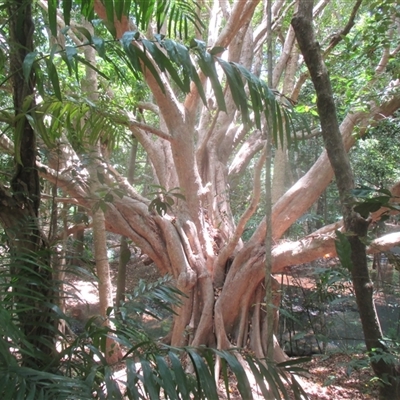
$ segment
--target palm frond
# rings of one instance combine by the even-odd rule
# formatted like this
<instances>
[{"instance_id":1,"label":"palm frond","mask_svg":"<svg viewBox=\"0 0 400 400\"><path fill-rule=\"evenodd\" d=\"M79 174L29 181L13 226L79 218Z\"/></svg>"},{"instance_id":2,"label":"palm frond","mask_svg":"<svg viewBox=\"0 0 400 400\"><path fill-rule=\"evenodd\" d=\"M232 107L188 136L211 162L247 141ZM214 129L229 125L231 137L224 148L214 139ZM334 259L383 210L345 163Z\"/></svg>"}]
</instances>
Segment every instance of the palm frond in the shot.
<instances>
[{"instance_id":1,"label":"palm frond","mask_svg":"<svg viewBox=\"0 0 400 400\"><path fill-rule=\"evenodd\" d=\"M153 20L156 21L157 31L160 32L163 26L167 26L167 30L169 35L173 33L182 38L189 38L190 27L193 27L199 31L203 29L204 25L198 11L200 7L194 0L148 0L144 1L134 0L102 0L106 10L107 19L105 23L110 32L115 35L114 18L121 20L123 16L133 15L134 21L141 30L145 31ZM48 2L48 10L50 30L55 37L57 34L57 21L58 1L52 0ZM93 19L94 13L94 4L93 0L80 0L81 12L84 17L89 20ZM71 13L74 5L72 0L63 0L62 11L66 25L70 24Z\"/></svg>"}]
</instances>

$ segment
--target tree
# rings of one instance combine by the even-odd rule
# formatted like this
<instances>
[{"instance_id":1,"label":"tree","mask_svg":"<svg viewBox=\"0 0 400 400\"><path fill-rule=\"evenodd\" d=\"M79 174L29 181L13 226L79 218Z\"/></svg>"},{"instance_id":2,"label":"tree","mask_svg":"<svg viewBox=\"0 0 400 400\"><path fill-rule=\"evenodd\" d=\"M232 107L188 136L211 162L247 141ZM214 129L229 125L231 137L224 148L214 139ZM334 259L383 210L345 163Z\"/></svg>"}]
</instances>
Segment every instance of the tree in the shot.
<instances>
[{"instance_id":1,"label":"tree","mask_svg":"<svg viewBox=\"0 0 400 400\"><path fill-rule=\"evenodd\" d=\"M5 3L9 17L10 53L9 74L12 80L12 91L14 115L11 122L15 147L14 159L15 163L14 175L8 188L0 184L0 220L9 240L11 257L9 286L12 290L12 303L18 317L21 330L29 339L29 345L38 350L33 358L29 348L23 354L23 364L30 367L43 365L53 353L54 349L55 326L53 324L54 318L49 302L55 295L52 278L48 241L41 231L39 218L40 196L40 187L38 169L36 165L37 146L36 141L36 133L29 120L36 118L35 75L32 70L25 75L23 65L25 60L33 50L33 41L35 26L32 17L32 2L23 0L11 1Z\"/></svg>"},{"instance_id":2,"label":"tree","mask_svg":"<svg viewBox=\"0 0 400 400\"><path fill-rule=\"evenodd\" d=\"M369 277L365 242L369 224L371 220L364 217L354 210L355 199L352 193L355 187L352 171L348 156L343 144L338 122L332 89L327 70L322 58L320 48L315 38L312 26L313 16L313 2L305 1L300 3L299 8L292 21L298 43L310 73L317 95L317 104L323 138L329 159L334 171L338 188L347 238L351 251L350 259L352 280L355 291L357 303L360 314L367 350L372 353L379 351L389 353L388 348L384 343L381 329L373 300L373 285ZM371 364L377 376L388 381L389 385L382 391L386 398L400 398L399 383L394 363L381 358L371 358Z\"/></svg>"},{"instance_id":3,"label":"tree","mask_svg":"<svg viewBox=\"0 0 400 400\"><path fill-rule=\"evenodd\" d=\"M100 314L104 321L104 324L110 328L114 327L109 318L109 309L113 307L112 286L109 262L108 263L106 233L104 212L99 206L92 214L93 233L94 243L94 251L97 276L99 280L98 285L100 310ZM95 57L95 49L90 46L86 46L85 51L85 59L89 65L86 66L85 77L82 84L83 91L90 101L96 102L98 99L98 93L96 89L98 85L98 78L95 69L96 64ZM86 139L87 143L85 149L88 156L92 159L88 165L90 184L92 193L96 193L99 189L99 177L104 173L98 161L102 157L101 146L101 138L96 144L90 144L90 139ZM108 337L105 356L107 361L114 364L122 358L121 350L117 342ZM93 33L92 27L86 22L85 24L88 31ZM90 137L91 133L89 130L86 136Z\"/></svg>"},{"instance_id":4,"label":"tree","mask_svg":"<svg viewBox=\"0 0 400 400\"><path fill-rule=\"evenodd\" d=\"M130 107L129 98L121 106L119 93L103 90L106 101L92 105L82 96L78 107L52 85L53 94L63 98L41 103L41 110L52 116L46 123L49 132L60 130L60 120L72 130L80 131L75 122L90 108L94 117L85 124L94 132L122 125L133 134L147 154L152 166L157 194L143 196L105 159L108 169L101 184L106 197L101 200L108 230L126 236L155 262L161 273L172 273L181 292L187 296L175 319L169 341L174 345L216 344L220 349L249 346L259 356L266 354L261 342L264 332L263 294L266 222L260 220L248 240L242 241L243 234L259 203L261 174L254 174L253 188L240 215L232 215L234 187L248 167L262 164L260 153L265 145L264 130L270 129L278 143L286 133L284 127L292 114L291 103L303 99L299 96L309 74L291 71L296 50L294 31L289 25L293 7L283 1L275 1L272 7L272 28L277 56L273 73L276 88L284 87L283 80L299 76L292 93L277 93L276 97L262 84L266 27L265 3L248 0L195 8L202 20L208 22L203 43L199 34L199 25L191 31L196 38L188 46L158 35L147 25L133 26L127 16L130 11L118 8L124 2L95 2L93 10L119 40L108 42L104 27L98 26L94 37L75 24L56 16L55 10L48 10L52 30L70 25L69 36L78 35L84 45L96 46L101 62L95 67L107 77L107 65L111 64L115 74L128 83L143 77L151 94L145 94ZM329 253L335 254L334 231L339 225L325 227L305 238L292 242L281 240L288 228L314 204L334 177L327 155L324 151L310 170L273 204L271 230L275 244L272 254L272 271L279 274L287 266L310 261ZM345 98L350 113L342 109L340 130L346 151L356 144L354 129L361 137L369 126L390 115L400 107L395 75L375 73L352 83L362 96L363 108L351 108L352 104L358 105L354 98ZM90 209L100 201L86 184L86 171L70 160L82 160L73 143L63 140L65 148L61 159L51 158L41 171L43 177L54 183L77 203ZM339 39L347 36L357 15L369 16L369 6L355 7L348 16L350 22L336 21L339 33L328 44L325 17L338 6L335 2L322 1L314 9L315 22L320 24L320 36L326 43L325 59L335 64L329 56L333 49L340 51L336 68L355 64L346 58L348 47L356 46L357 35L347 41ZM79 60L78 50L69 44L59 50L67 67L73 71ZM369 251L376 251L399 241L399 234L376 242ZM378 36L382 42L387 37L392 25L385 20ZM367 103L364 98L378 87L385 95ZM135 106L140 107L148 117L145 122L137 120L132 111ZM179 31L179 25L158 22L158 28ZM138 4L132 11L137 16L150 14ZM391 38L387 51L395 56L398 52ZM176 10L182 10L182 22L188 10L176 2ZM368 60L368 67L379 62L377 54ZM357 26L360 34L367 32L372 22L366 26ZM61 105L68 107L73 118L66 116ZM31 65L39 65L42 59L33 58ZM303 126L295 120L294 128L300 131ZM282 360L283 356L277 347L275 357ZM285 136L288 142L294 142L293 134ZM3 148L10 146L10 141L3 140ZM57 82L56 74L49 74L53 82ZM379 2L385 8L391 3ZM252 69L254 76L242 67ZM268 128L268 118L274 120ZM286 83L288 92L292 85Z\"/></svg>"}]
</instances>

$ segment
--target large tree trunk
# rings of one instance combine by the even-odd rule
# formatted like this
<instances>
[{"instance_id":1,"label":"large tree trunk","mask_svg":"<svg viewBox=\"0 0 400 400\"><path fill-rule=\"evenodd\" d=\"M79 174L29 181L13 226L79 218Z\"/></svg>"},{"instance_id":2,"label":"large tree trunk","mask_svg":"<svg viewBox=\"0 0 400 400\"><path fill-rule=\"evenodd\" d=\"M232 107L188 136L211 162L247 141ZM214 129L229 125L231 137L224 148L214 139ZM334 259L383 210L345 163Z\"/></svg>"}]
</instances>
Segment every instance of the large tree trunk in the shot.
<instances>
[{"instance_id":1,"label":"large tree trunk","mask_svg":"<svg viewBox=\"0 0 400 400\"><path fill-rule=\"evenodd\" d=\"M369 222L358 214L353 211L354 198L351 192L354 187L353 174L342 139L337 118L333 94L327 70L323 61L319 45L315 39L312 25L313 21L312 11L313 7L313 1L300 1L298 12L291 21L296 33L296 37L308 68L317 94L317 104L321 125L322 133L330 162L334 171L339 192L344 220L345 229L349 233L348 240L350 242L352 267L351 273L367 349L372 355L379 349L384 352L389 352L383 341L383 337L373 301L373 285L369 278L365 243ZM383 381L388 380L390 388L384 387L383 393L390 395L390 399L400 398L400 386L393 363L371 357L371 364L374 371Z\"/></svg>"},{"instance_id":2,"label":"large tree trunk","mask_svg":"<svg viewBox=\"0 0 400 400\"><path fill-rule=\"evenodd\" d=\"M34 50L33 43L34 23L32 19L32 2L24 0L8 1L10 41L10 74L13 84L13 95L16 121L14 127L16 145L15 158L15 173L11 181L10 192L0 185L0 221L7 234L11 252L10 272L12 277L10 284L13 290L13 304L26 340L32 345L33 353L29 351L21 353L24 366L39 367L49 362L49 357L54 349L55 327L54 316L49 305L54 299L54 291L50 261L50 250L46 239L39 228L38 221L40 198L40 188L38 171L36 165L37 150L35 133L28 120L28 115L34 108L34 93L35 79L32 71L26 81L23 72L23 63L26 55Z\"/></svg>"}]
</instances>

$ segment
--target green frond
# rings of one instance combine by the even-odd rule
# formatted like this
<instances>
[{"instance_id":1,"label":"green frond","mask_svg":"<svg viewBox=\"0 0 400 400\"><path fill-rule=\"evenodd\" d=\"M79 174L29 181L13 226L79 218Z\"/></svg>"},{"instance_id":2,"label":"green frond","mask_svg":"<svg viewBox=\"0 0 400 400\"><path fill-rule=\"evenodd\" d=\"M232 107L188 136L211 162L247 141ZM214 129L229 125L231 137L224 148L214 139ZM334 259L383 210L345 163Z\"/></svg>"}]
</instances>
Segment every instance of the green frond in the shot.
<instances>
[{"instance_id":1,"label":"green frond","mask_svg":"<svg viewBox=\"0 0 400 400\"><path fill-rule=\"evenodd\" d=\"M64 135L70 139L72 144L83 149L83 145L88 138L88 132L90 132L89 141L92 145L100 140L111 148L114 148L119 142L129 140L124 128L127 122L118 106L110 107L110 103L104 105L100 100L96 105L85 98L68 96L61 101L53 98L46 98L37 107L35 111L35 118L32 122L37 132L42 138L48 148L53 148L58 140Z\"/></svg>"},{"instance_id":2,"label":"green frond","mask_svg":"<svg viewBox=\"0 0 400 400\"><path fill-rule=\"evenodd\" d=\"M159 32L166 23L169 36L174 35L187 39L190 33L189 26L199 31L204 28L204 24L199 14L200 6L194 0L149 0L145 1L135 0L102 0L106 9L107 19L105 23L111 34L115 35L114 17L121 21L122 17L132 15L135 22L139 29L146 31L150 23L155 19L158 31ZM48 0L48 8L49 22L51 33L57 37L57 13L59 5L57 0ZM94 9L94 0L80 0L81 12L84 17L89 20L93 19ZM69 25L73 6L72 0L63 0L62 5L62 11L66 25Z\"/></svg>"}]
</instances>

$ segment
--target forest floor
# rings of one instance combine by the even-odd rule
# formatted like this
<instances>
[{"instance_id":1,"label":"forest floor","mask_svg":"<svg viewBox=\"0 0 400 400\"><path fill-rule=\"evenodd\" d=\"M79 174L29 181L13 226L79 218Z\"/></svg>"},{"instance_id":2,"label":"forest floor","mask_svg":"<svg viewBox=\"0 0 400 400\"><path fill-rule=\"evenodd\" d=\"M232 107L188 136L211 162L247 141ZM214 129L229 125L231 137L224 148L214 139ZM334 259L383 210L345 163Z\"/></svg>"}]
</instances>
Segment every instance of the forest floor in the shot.
<instances>
[{"instance_id":1,"label":"forest floor","mask_svg":"<svg viewBox=\"0 0 400 400\"><path fill-rule=\"evenodd\" d=\"M377 382L375 381L373 372L369 365L365 355L355 353L351 354L336 353L334 354L319 356L313 356L311 362L302 365L308 372L307 377L301 379L303 388L308 395L310 400L325 400L348 399L358 400L365 399L379 399L379 387Z\"/></svg>"},{"instance_id":2,"label":"forest floor","mask_svg":"<svg viewBox=\"0 0 400 400\"><path fill-rule=\"evenodd\" d=\"M365 355L358 353L335 353L323 355L313 355L311 361L301 366L308 372L299 378L300 384L308 395L310 400L329 400L350 399L354 400L371 399L378 399L379 388ZM71 295L67 302L66 311L69 315L74 308L82 309L86 319L98 314L97 286L93 281L83 277L69 276L70 285L67 289ZM159 278L158 270L152 265L139 264L131 262L127 268L127 291L133 289L141 278L147 282L152 282ZM115 287L117 271L117 263L111 263L111 271L115 292ZM239 400L240 396L234 389L230 399ZM264 398L255 393L255 398L260 400ZM304 285L308 287L309 283L305 278Z\"/></svg>"}]
</instances>

